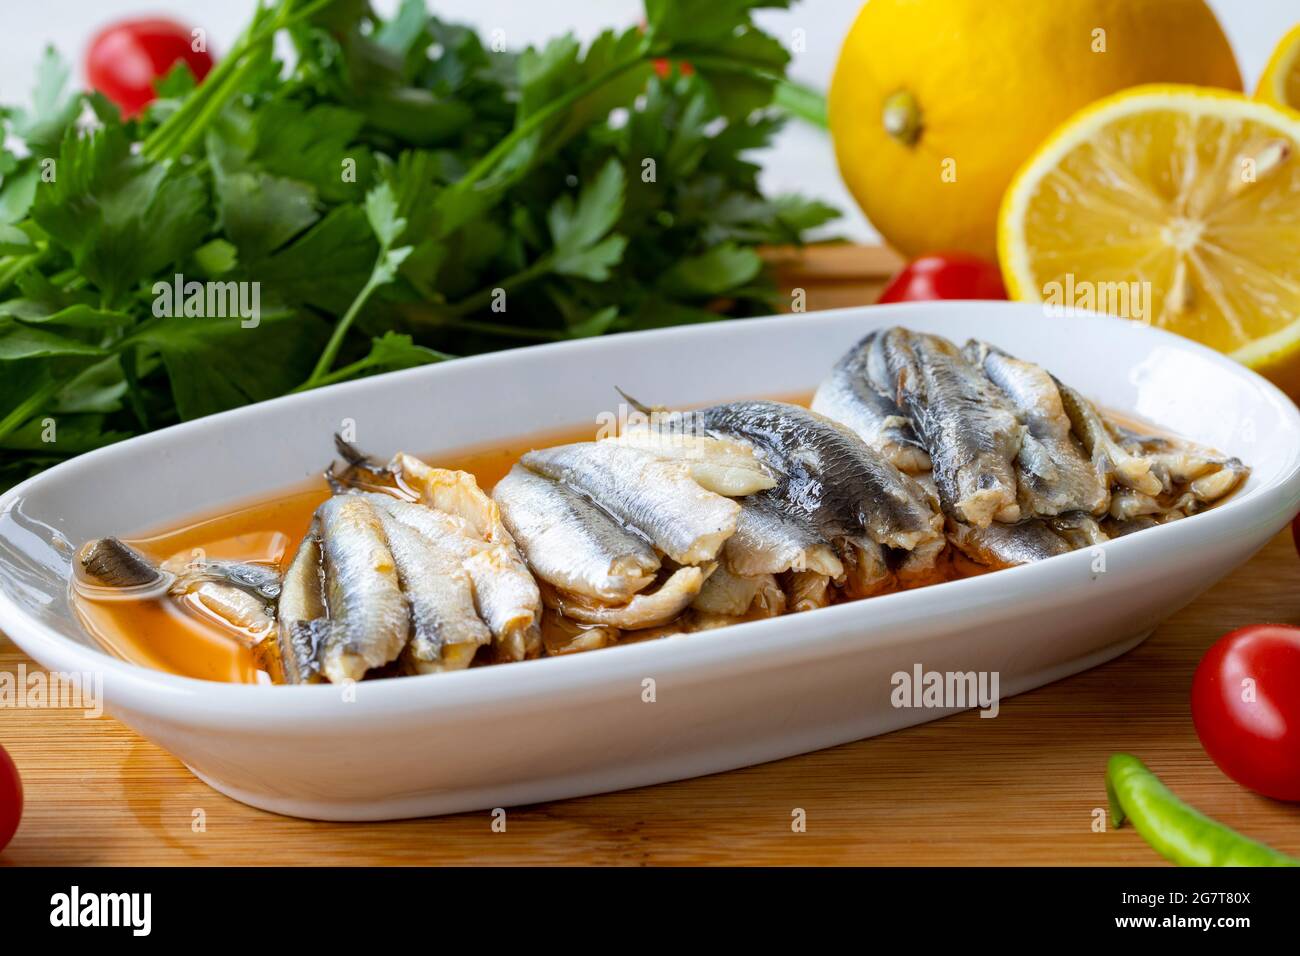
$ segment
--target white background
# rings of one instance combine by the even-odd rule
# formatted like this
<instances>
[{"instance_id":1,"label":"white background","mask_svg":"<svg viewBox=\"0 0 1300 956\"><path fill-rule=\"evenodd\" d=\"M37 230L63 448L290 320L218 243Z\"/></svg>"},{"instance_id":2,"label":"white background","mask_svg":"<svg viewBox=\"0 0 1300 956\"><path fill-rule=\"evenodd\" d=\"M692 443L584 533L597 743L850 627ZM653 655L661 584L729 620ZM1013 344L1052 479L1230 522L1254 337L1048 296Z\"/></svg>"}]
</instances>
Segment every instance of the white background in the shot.
<instances>
[{"instance_id":1,"label":"white background","mask_svg":"<svg viewBox=\"0 0 1300 956\"><path fill-rule=\"evenodd\" d=\"M102 25L124 16L167 15L206 29L218 55L238 33L255 3L247 0L0 0L0 103L26 102L40 52L50 41L70 60L78 63L88 38ZM559 32L571 29L586 39L605 27L629 24L641 19L641 0L428 0L428 4L441 18L475 24L482 30L503 29L510 46L540 43ZM791 123L774 148L762 156L766 187L773 191L797 191L823 198L847 212L834 231L854 238L869 239L875 235L841 185L830 149L821 133ZM805 30L807 50L795 57L792 75L823 90L827 87L841 41L861 4L861 0L803 0L787 12L766 12L762 16L763 27L786 39L795 27ZM1248 91L1252 89L1278 39L1300 19L1298 0L1210 0L1235 48ZM386 13L397 7L398 0L374 0L374 7ZM968 0L973 3L996 4L998 0Z\"/></svg>"}]
</instances>

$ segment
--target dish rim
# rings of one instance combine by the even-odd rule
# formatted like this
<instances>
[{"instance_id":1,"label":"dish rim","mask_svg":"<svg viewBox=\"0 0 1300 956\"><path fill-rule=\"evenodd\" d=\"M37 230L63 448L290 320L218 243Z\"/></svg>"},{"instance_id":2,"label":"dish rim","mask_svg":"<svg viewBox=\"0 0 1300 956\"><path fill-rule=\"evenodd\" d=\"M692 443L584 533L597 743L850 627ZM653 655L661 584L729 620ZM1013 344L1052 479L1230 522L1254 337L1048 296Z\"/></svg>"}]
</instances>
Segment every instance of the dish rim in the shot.
<instances>
[{"instance_id":1,"label":"dish rim","mask_svg":"<svg viewBox=\"0 0 1300 956\"><path fill-rule=\"evenodd\" d=\"M998 592L981 597L993 587L1034 593L1034 581L1063 574L1091 559L1091 549L1081 549L1033 564L816 609L816 628L805 614L741 623L710 631L707 640L691 640L692 635L618 645L587 653L517 662L510 668L492 667L363 683L345 712L354 717L380 716L415 705L430 710L452 709L491 699L504 708L540 695L578 691L635 674L703 673L710 664L725 663L732 671L778 666L789 658L834 656L842 629L869 606L874 616L859 638L877 646L897 639L881 625L898 618L912 618L921 601L942 596L945 602L920 614L927 619L945 619L997 601ZM93 643L81 643L33 617L0 591L0 629L12 637L18 631L62 664L82 661L61 671L102 673L116 693L148 693L176 717L220 719L224 726L264 727L264 720L248 706L279 698L298 702L278 714L297 722L339 713L340 689L334 685L260 685L208 680L171 673L128 661ZM273 408L320 400L319 395L388 387L407 378L444 374L446 368L480 368L490 373L495 364L517 361L521 352L543 357L559 350L580 353L632 338L669 341L719 326L682 326L515 348L328 386L322 389L283 396L161 429L72 458L28 479L0 496L0 514L6 514L49 476L95 467L113 455L138 454L171 440L178 430L236 426ZM1271 482L1238 495L1201 514L1107 542L1104 549L1121 557L1159 542L1175 551L1200 539L1208 541L1264 514L1289 491L1291 500L1300 499L1300 447ZM947 302L862 306L732 321L758 326L855 317L876 319L862 329L906 322L906 315L920 310L958 313L970 305L1042 312L1036 304L952 299ZM1248 380L1300 434L1300 409L1272 383L1222 353L1154 326L1138 326L1176 349L1208 357L1231 375ZM1120 330L1136 326L1130 320L1079 311L1072 316ZM792 626L807 631L798 641L776 642L773 635ZM440 681L438 694L426 693L428 680Z\"/></svg>"}]
</instances>

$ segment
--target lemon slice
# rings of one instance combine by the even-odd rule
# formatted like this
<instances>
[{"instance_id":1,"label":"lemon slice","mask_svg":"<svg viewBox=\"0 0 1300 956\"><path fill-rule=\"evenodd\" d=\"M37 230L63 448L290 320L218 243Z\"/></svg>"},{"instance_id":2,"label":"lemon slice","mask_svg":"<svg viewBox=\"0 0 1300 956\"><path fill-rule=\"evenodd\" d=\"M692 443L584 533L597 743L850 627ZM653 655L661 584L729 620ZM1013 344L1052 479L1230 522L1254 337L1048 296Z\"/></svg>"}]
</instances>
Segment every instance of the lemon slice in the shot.
<instances>
[{"instance_id":1,"label":"lemon slice","mask_svg":"<svg viewBox=\"0 0 1300 956\"><path fill-rule=\"evenodd\" d=\"M1255 94L1256 99L1300 110L1300 25L1296 25L1278 44L1262 76Z\"/></svg>"},{"instance_id":2,"label":"lemon slice","mask_svg":"<svg viewBox=\"0 0 1300 956\"><path fill-rule=\"evenodd\" d=\"M1150 323L1210 345L1267 374L1293 395L1300 394L1300 114L1230 93L1192 86L1138 86L1092 104L1059 127L1018 172L1003 200L999 218L999 254L1008 290L1012 298L1107 312Z\"/></svg>"}]
</instances>

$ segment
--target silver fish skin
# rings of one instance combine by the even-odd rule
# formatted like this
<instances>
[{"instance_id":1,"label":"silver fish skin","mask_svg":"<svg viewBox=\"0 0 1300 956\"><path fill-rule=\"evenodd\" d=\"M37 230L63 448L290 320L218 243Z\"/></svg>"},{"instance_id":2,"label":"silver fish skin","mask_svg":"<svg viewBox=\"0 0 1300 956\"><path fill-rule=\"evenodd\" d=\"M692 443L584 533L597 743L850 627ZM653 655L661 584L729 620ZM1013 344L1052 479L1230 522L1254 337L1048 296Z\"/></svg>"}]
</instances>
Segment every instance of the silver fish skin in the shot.
<instances>
[{"instance_id":1,"label":"silver fish skin","mask_svg":"<svg viewBox=\"0 0 1300 956\"><path fill-rule=\"evenodd\" d=\"M811 404L812 410L841 423L883 454L899 469L911 475L931 470L931 459L900 407L871 376L871 357L879 334L873 331L850 349L836 364L829 375L819 386Z\"/></svg>"},{"instance_id":2,"label":"silver fish skin","mask_svg":"<svg viewBox=\"0 0 1300 956\"><path fill-rule=\"evenodd\" d=\"M787 514L809 521L825 539L864 532L876 543L908 550L941 536L941 520L933 511L923 488L845 426L801 406L765 400L751 400L718 405L688 414L710 430L746 440L763 451L769 464L782 474L775 492Z\"/></svg>"},{"instance_id":3,"label":"silver fish skin","mask_svg":"<svg viewBox=\"0 0 1300 956\"><path fill-rule=\"evenodd\" d=\"M1158 495L1163 489L1163 482L1153 470L1153 462L1140 453L1135 454L1121 446L1113 437L1104 418L1090 402L1074 389L1053 377L1057 385L1064 409L1071 422L1073 431L1089 454L1101 480L1108 485L1119 484L1145 495Z\"/></svg>"},{"instance_id":4,"label":"silver fish skin","mask_svg":"<svg viewBox=\"0 0 1300 956\"><path fill-rule=\"evenodd\" d=\"M279 644L281 666L285 683L319 683L322 679L319 660L320 647L329 630L323 587L321 565L321 548L318 529L314 524L301 543L283 577L277 610L277 636Z\"/></svg>"},{"instance_id":5,"label":"silver fish skin","mask_svg":"<svg viewBox=\"0 0 1300 956\"><path fill-rule=\"evenodd\" d=\"M477 614L471 580L458 559L389 514L379 510L379 515L410 611L410 640L402 652L402 662L417 673L432 673L467 668L479 647L491 643L491 631Z\"/></svg>"},{"instance_id":6,"label":"silver fish skin","mask_svg":"<svg viewBox=\"0 0 1300 956\"><path fill-rule=\"evenodd\" d=\"M906 412L931 456L934 479L946 512L958 520L976 527L986 527L993 521L1011 522L1020 519L1015 461L1019 455L1024 429L1009 399L960 353L956 346L944 338L895 327L882 332L879 339L880 354L899 405Z\"/></svg>"},{"instance_id":7,"label":"silver fish skin","mask_svg":"<svg viewBox=\"0 0 1300 956\"><path fill-rule=\"evenodd\" d=\"M114 537L110 536L89 542L80 551L79 558L84 572L99 584L109 587L141 587L158 582L162 578L159 569L141 553Z\"/></svg>"},{"instance_id":8,"label":"silver fish skin","mask_svg":"<svg viewBox=\"0 0 1300 956\"><path fill-rule=\"evenodd\" d=\"M484 541L470 520L427 506L381 494L367 495L373 506L424 535L442 549L458 557L473 582L475 604L479 614L489 627L499 658L509 660L524 660L533 634L540 641L539 629L541 600L536 581L516 553L514 543Z\"/></svg>"},{"instance_id":9,"label":"silver fish skin","mask_svg":"<svg viewBox=\"0 0 1300 956\"><path fill-rule=\"evenodd\" d=\"M347 494L333 497L322 504L316 514L322 539L325 595L332 627L321 651L321 670L332 683L361 679L368 670L394 661L406 645L410 629L408 605L402 592L394 560L378 515L366 496Z\"/></svg>"},{"instance_id":10,"label":"silver fish skin","mask_svg":"<svg viewBox=\"0 0 1300 956\"><path fill-rule=\"evenodd\" d=\"M790 570L811 570L838 579L844 574L843 564L829 543L823 539L811 521L788 513L779 496L771 491L749 496L741 501L741 510L735 534L725 542L722 554L724 562L729 570L740 576L754 576L764 574L777 574Z\"/></svg>"},{"instance_id":11,"label":"silver fish skin","mask_svg":"<svg viewBox=\"0 0 1300 956\"><path fill-rule=\"evenodd\" d=\"M1071 545L1057 534L1041 519L1034 518L1017 524L995 522L984 528L978 528L953 520L949 522L949 534L951 542L968 557L978 563L995 568L1005 568L1034 562L1070 552Z\"/></svg>"},{"instance_id":12,"label":"silver fish skin","mask_svg":"<svg viewBox=\"0 0 1300 956\"><path fill-rule=\"evenodd\" d=\"M613 603L623 603L651 583L662 562L645 539L625 529L599 508L563 484L516 465L498 483L492 493L508 529L534 573L543 580L566 591Z\"/></svg>"},{"instance_id":13,"label":"silver fish skin","mask_svg":"<svg viewBox=\"0 0 1300 956\"><path fill-rule=\"evenodd\" d=\"M224 584L240 589L265 601L273 602L279 597L281 586L280 576L273 568L255 563L220 560L187 559L179 556L163 562L162 569L176 575L175 580L171 586L172 593L180 594L195 590L204 582Z\"/></svg>"},{"instance_id":14,"label":"silver fish skin","mask_svg":"<svg viewBox=\"0 0 1300 956\"><path fill-rule=\"evenodd\" d=\"M593 500L622 523L643 533L656 547L678 563L690 565L713 560L735 530L740 508L734 501L704 489L691 478L688 466L680 462L664 461L644 451L611 441L563 445L524 454L521 463L532 471L565 484Z\"/></svg>"},{"instance_id":15,"label":"silver fish skin","mask_svg":"<svg viewBox=\"0 0 1300 956\"><path fill-rule=\"evenodd\" d=\"M1018 496L1023 515L1046 517L1072 512L1083 512L1095 515L1104 514L1109 504L1109 490L1074 439L1070 420L1064 409L1060 393L1052 376L1039 366L1016 358L986 343L972 340L965 347L966 358L1009 398L1026 429L1017 460Z\"/></svg>"}]
</instances>

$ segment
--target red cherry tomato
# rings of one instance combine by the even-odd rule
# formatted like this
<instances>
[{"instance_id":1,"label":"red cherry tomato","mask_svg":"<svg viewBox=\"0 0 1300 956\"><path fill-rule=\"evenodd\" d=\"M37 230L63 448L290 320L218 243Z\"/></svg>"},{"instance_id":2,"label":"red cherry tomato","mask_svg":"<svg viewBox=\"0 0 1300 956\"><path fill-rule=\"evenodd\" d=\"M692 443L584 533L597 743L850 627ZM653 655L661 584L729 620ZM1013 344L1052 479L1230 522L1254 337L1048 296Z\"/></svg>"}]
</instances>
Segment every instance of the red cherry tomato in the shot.
<instances>
[{"instance_id":1,"label":"red cherry tomato","mask_svg":"<svg viewBox=\"0 0 1300 956\"><path fill-rule=\"evenodd\" d=\"M156 80L167 73L178 60L184 60L200 82L213 66L212 57L204 50L195 50L192 30L168 19L151 18L119 21L102 30L92 41L86 55L85 68L89 84L118 106L125 116L134 116L156 97L154 86Z\"/></svg>"},{"instance_id":2,"label":"red cherry tomato","mask_svg":"<svg viewBox=\"0 0 1300 956\"><path fill-rule=\"evenodd\" d=\"M0 851L4 850L18 828L23 806L23 794L21 782L16 766L4 748L0 746Z\"/></svg>"},{"instance_id":3,"label":"red cherry tomato","mask_svg":"<svg viewBox=\"0 0 1300 956\"><path fill-rule=\"evenodd\" d=\"M879 303L957 299L1006 299L1007 296L998 265L965 253L940 253L923 256L906 265L889 284L879 298Z\"/></svg>"},{"instance_id":4,"label":"red cherry tomato","mask_svg":"<svg viewBox=\"0 0 1300 956\"><path fill-rule=\"evenodd\" d=\"M1278 800L1300 801L1300 628L1286 625L1259 624L1233 631L1216 642L1205 655L1194 674L1191 700L1193 721L1204 749L1224 773L1243 786Z\"/></svg>"}]
</instances>

